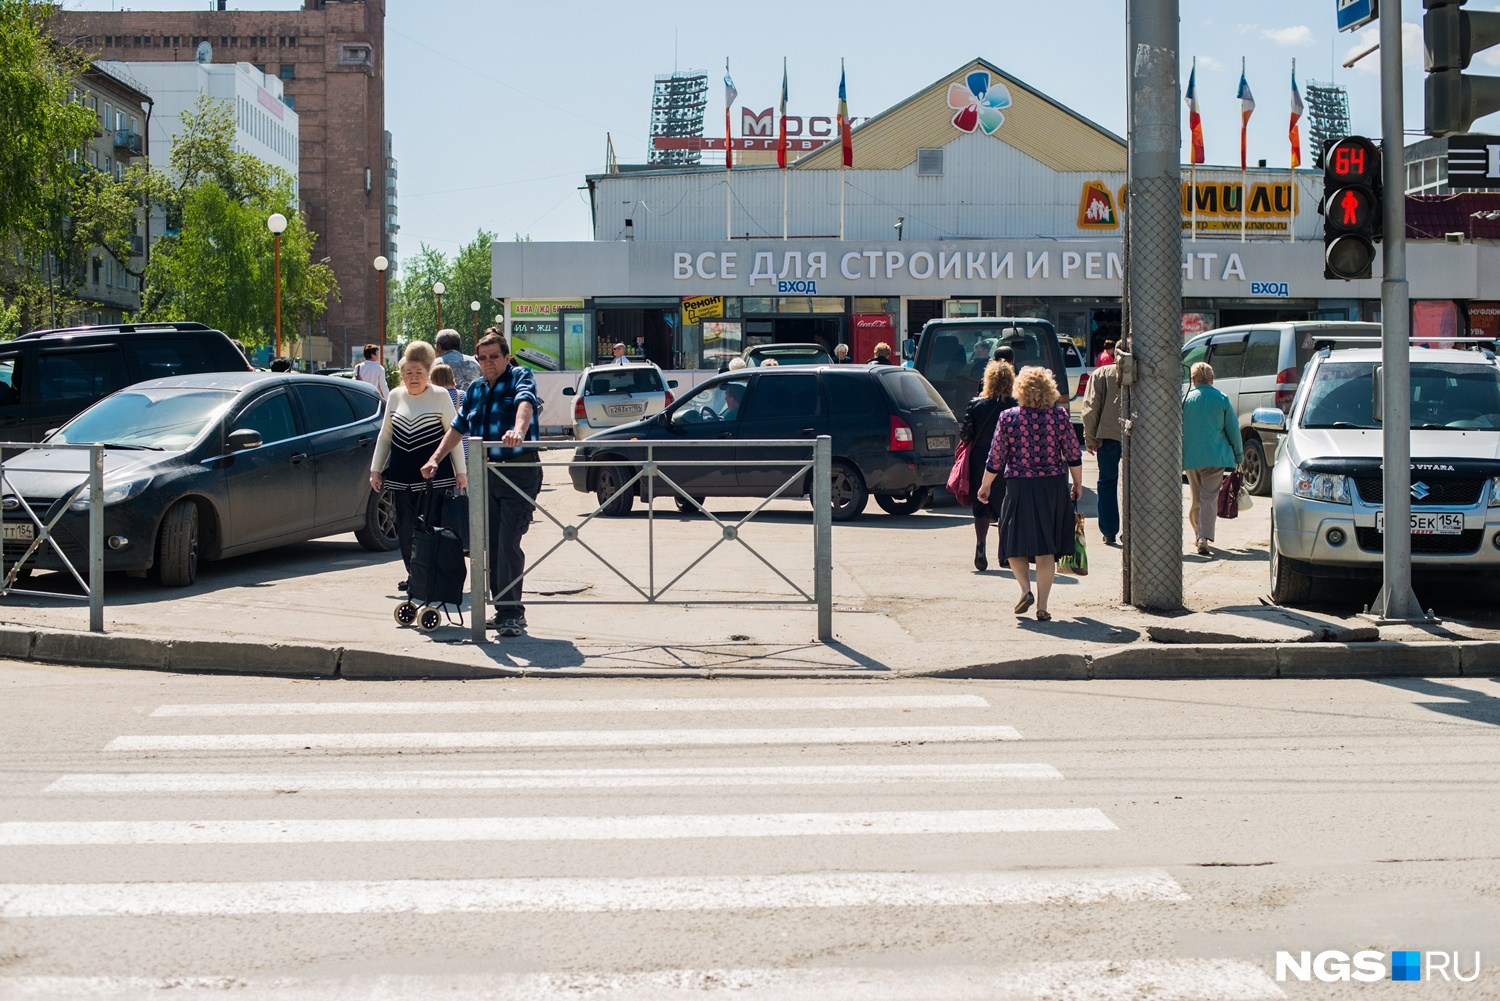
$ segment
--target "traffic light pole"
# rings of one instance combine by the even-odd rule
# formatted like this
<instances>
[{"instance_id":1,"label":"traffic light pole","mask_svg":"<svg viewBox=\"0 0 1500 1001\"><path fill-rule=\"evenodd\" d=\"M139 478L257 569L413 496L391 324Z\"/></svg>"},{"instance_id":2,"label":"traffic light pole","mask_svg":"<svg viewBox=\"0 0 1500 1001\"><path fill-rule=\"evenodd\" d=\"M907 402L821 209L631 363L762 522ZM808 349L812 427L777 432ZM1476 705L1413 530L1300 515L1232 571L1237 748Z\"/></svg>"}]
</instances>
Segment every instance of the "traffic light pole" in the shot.
<instances>
[{"instance_id":1,"label":"traffic light pole","mask_svg":"<svg viewBox=\"0 0 1500 1001\"><path fill-rule=\"evenodd\" d=\"M1385 190L1383 199L1382 334L1383 509L1385 522L1383 541L1383 586L1370 612L1381 622L1408 622L1426 618L1411 586L1410 480L1411 476L1409 293L1406 264L1404 128L1401 6L1399 2L1383 5L1380 18L1382 122L1382 174Z\"/></svg>"}]
</instances>

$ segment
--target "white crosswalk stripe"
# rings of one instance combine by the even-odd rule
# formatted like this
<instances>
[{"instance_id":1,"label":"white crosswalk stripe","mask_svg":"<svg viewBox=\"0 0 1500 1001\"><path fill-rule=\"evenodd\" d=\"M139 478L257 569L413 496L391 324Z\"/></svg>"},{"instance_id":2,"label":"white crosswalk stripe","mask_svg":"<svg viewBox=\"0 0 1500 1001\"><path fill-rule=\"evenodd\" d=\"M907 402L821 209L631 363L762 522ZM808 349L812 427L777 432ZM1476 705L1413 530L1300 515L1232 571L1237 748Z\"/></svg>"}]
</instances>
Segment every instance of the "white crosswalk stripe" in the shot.
<instances>
[{"instance_id":1,"label":"white crosswalk stripe","mask_svg":"<svg viewBox=\"0 0 1500 1001\"><path fill-rule=\"evenodd\" d=\"M1063 777L1054 766L1038 763L947 763L939 765L868 765L548 769L443 770L312 772L256 772L94 773L62 775L43 790L52 794L228 793L238 792L519 790L785 786L853 784L994 782L1001 781L1058 781Z\"/></svg>"},{"instance_id":2,"label":"white crosswalk stripe","mask_svg":"<svg viewBox=\"0 0 1500 1001\"><path fill-rule=\"evenodd\" d=\"M1038 963L1001 967L664 970L641 973L387 976L346 980L252 979L197 977L156 980L141 978L18 978L8 983L14 1001L155 1001L196 996L231 997L239 1001L570 1001L684 1001L722 993L741 1001L1001 1001L1028 998L1110 1001L1268 1001L1286 996L1256 965L1241 960L1139 960Z\"/></svg>"},{"instance_id":3,"label":"white crosswalk stripe","mask_svg":"<svg viewBox=\"0 0 1500 1001\"><path fill-rule=\"evenodd\" d=\"M607 713L632 714L652 713L757 712L985 708L990 704L983 697L970 695L944 696L882 696L722 698L570 700L504 699L477 701L421 701L184 704L163 705L150 714L154 717L225 717L369 715L413 715Z\"/></svg>"},{"instance_id":4,"label":"white crosswalk stripe","mask_svg":"<svg viewBox=\"0 0 1500 1001\"><path fill-rule=\"evenodd\" d=\"M7 918L129 916L214 916L263 914L496 913L564 913L828 908L841 907L996 906L1028 904L1091 904L1103 901L1184 901L1189 896L1162 870L924 874L890 873L825 873L761 876L566 878L527 878L488 880L313 881L256 883L218 883L22 884L0 885L0 916Z\"/></svg>"},{"instance_id":5,"label":"white crosswalk stripe","mask_svg":"<svg viewBox=\"0 0 1500 1001\"><path fill-rule=\"evenodd\" d=\"M502 731L368 732L281 734L206 734L167 736L137 735L114 738L105 749L109 751L202 751L422 749L429 750L557 748L584 748L885 743L959 743L1021 740L1021 735L1011 726L889 726L869 727L686 729L549 731Z\"/></svg>"}]
</instances>

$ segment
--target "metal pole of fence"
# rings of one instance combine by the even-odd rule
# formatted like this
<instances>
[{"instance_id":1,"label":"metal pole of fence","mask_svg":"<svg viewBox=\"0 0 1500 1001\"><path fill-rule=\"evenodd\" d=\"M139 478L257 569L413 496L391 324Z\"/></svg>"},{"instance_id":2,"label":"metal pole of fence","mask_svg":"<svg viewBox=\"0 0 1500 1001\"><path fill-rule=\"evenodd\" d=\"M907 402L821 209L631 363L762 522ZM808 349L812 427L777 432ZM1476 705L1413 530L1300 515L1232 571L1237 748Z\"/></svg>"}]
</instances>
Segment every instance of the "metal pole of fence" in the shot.
<instances>
[{"instance_id":1,"label":"metal pole of fence","mask_svg":"<svg viewBox=\"0 0 1500 1001\"><path fill-rule=\"evenodd\" d=\"M0 589L7 593L9 588L3 541L0 541ZM0 484L3 484L4 478L5 451L4 447L0 445ZM0 522L3 522L3 513L0 513Z\"/></svg>"},{"instance_id":2,"label":"metal pole of fence","mask_svg":"<svg viewBox=\"0 0 1500 1001\"><path fill-rule=\"evenodd\" d=\"M89 514L89 629L93 632L102 632L104 628L103 614L104 596L104 527L103 478L104 454L102 445L92 445L89 450L89 489L90 493Z\"/></svg>"},{"instance_id":3,"label":"metal pole of fence","mask_svg":"<svg viewBox=\"0 0 1500 1001\"><path fill-rule=\"evenodd\" d=\"M486 626L488 565L488 474L482 437L469 437L464 443L469 495L470 591L471 639L476 643L484 643L486 638Z\"/></svg>"},{"instance_id":4,"label":"metal pole of fence","mask_svg":"<svg viewBox=\"0 0 1500 1001\"><path fill-rule=\"evenodd\" d=\"M812 503L814 514L814 583L817 608L817 641L824 643L833 641L832 620L832 583L831 562L832 558L831 437L824 434L816 439L814 450L812 493Z\"/></svg>"},{"instance_id":5,"label":"metal pole of fence","mask_svg":"<svg viewBox=\"0 0 1500 1001\"><path fill-rule=\"evenodd\" d=\"M648 516L648 590L653 602L657 596L654 580L655 561L654 540L654 486L656 470L654 447L648 443L647 448L647 471L645 479L647 516Z\"/></svg>"}]
</instances>

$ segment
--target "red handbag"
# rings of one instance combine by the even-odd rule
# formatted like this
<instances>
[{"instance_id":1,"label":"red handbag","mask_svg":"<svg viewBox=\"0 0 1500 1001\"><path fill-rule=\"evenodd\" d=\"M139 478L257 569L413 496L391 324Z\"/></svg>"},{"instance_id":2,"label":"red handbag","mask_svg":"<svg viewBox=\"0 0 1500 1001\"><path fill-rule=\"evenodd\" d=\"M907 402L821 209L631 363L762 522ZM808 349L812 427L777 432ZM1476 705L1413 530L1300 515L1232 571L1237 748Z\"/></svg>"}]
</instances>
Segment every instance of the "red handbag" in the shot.
<instances>
[{"instance_id":1,"label":"red handbag","mask_svg":"<svg viewBox=\"0 0 1500 1001\"><path fill-rule=\"evenodd\" d=\"M1234 519L1238 517L1239 509L1239 496L1243 487L1243 477L1240 470L1236 469L1224 474L1220 484L1217 501L1217 516L1222 519Z\"/></svg>"},{"instance_id":2,"label":"red handbag","mask_svg":"<svg viewBox=\"0 0 1500 1001\"><path fill-rule=\"evenodd\" d=\"M956 449L954 464L946 484L948 490L961 506L969 506L972 502L972 494L973 486L970 481L969 470L970 443L962 440Z\"/></svg>"}]
</instances>

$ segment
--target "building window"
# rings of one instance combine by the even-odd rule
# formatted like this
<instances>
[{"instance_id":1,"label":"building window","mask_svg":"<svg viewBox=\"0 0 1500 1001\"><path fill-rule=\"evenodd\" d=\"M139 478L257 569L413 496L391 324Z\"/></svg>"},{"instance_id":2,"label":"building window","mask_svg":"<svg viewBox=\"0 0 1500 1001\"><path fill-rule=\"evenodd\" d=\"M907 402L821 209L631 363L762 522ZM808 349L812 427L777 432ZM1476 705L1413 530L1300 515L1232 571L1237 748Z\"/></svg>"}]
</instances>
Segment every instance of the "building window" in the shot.
<instances>
[{"instance_id":1,"label":"building window","mask_svg":"<svg viewBox=\"0 0 1500 1001\"><path fill-rule=\"evenodd\" d=\"M339 66L371 66L373 60L371 46L366 44L347 44L340 44L339 53Z\"/></svg>"},{"instance_id":2,"label":"building window","mask_svg":"<svg viewBox=\"0 0 1500 1001\"><path fill-rule=\"evenodd\" d=\"M917 176L942 176L944 172L944 150L940 148L924 148L918 150L917 165Z\"/></svg>"},{"instance_id":3,"label":"building window","mask_svg":"<svg viewBox=\"0 0 1500 1001\"><path fill-rule=\"evenodd\" d=\"M279 78L283 80L294 80L296 77L294 64L282 63L280 66Z\"/></svg>"},{"instance_id":4,"label":"building window","mask_svg":"<svg viewBox=\"0 0 1500 1001\"><path fill-rule=\"evenodd\" d=\"M288 43L289 47L295 47L298 45L298 41L297 36L289 36Z\"/></svg>"},{"instance_id":5,"label":"building window","mask_svg":"<svg viewBox=\"0 0 1500 1001\"><path fill-rule=\"evenodd\" d=\"M284 105L290 109L295 111L296 106L294 97L289 95L284 95L282 99Z\"/></svg>"}]
</instances>

